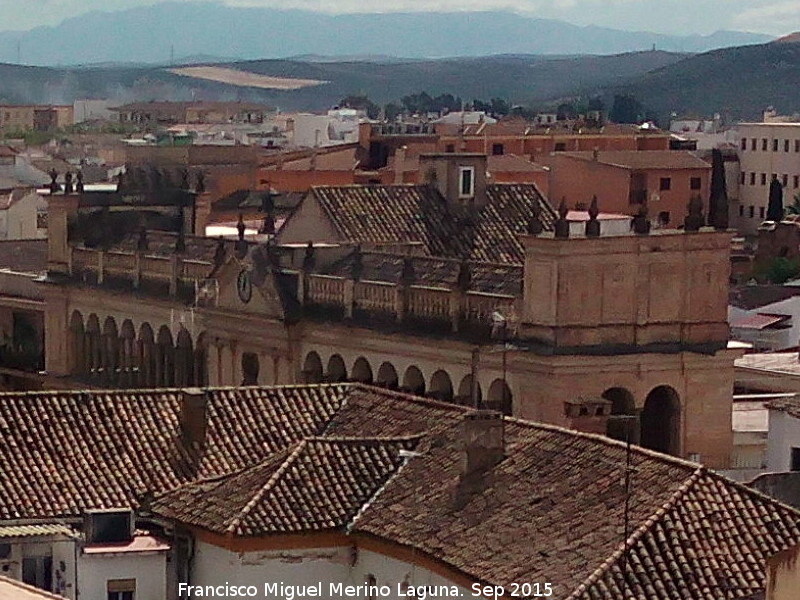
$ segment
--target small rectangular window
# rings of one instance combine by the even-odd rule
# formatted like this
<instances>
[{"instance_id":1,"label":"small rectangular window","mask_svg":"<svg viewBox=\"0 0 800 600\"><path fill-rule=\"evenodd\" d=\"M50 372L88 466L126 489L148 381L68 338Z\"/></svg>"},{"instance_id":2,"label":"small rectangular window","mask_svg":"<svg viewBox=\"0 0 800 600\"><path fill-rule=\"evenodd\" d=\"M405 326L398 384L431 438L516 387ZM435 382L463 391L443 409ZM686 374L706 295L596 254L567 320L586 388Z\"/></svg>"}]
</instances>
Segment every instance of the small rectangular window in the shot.
<instances>
[{"instance_id":1,"label":"small rectangular window","mask_svg":"<svg viewBox=\"0 0 800 600\"><path fill-rule=\"evenodd\" d=\"M761 206L760 208L759 206L759 217L762 219L766 218L765 217L765 207Z\"/></svg>"},{"instance_id":2,"label":"small rectangular window","mask_svg":"<svg viewBox=\"0 0 800 600\"><path fill-rule=\"evenodd\" d=\"M474 178L475 172L474 167L459 167L459 197L466 198L474 196Z\"/></svg>"},{"instance_id":3,"label":"small rectangular window","mask_svg":"<svg viewBox=\"0 0 800 600\"><path fill-rule=\"evenodd\" d=\"M782 183L783 187L787 187L788 185L788 176L787 174L783 174L781 178Z\"/></svg>"},{"instance_id":4,"label":"small rectangular window","mask_svg":"<svg viewBox=\"0 0 800 600\"><path fill-rule=\"evenodd\" d=\"M767 151L768 147L768 141L766 138L762 138L762 151Z\"/></svg>"},{"instance_id":5,"label":"small rectangular window","mask_svg":"<svg viewBox=\"0 0 800 600\"><path fill-rule=\"evenodd\" d=\"M107 600L135 600L136 579L118 579L116 580L107 580Z\"/></svg>"},{"instance_id":6,"label":"small rectangular window","mask_svg":"<svg viewBox=\"0 0 800 600\"><path fill-rule=\"evenodd\" d=\"M492 145L492 154L495 155L503 155L504 153L504 148L503 144L497 144L497 143Z\"/></svg>"},{"instance_id":7,"label":"small rectangular window","mask_svg":"<svg viewBox=\"0 0 800 600\"><path fill-rule=\"evenodd\" d=\"M455 151L455 145L453 144L447 144L445 149L446 153L454 153Z\"/></svg>"},{"instance_id":8,"label":"small rectangular window","mask_svg":"<svg viewBox=\"0 0 800 600\"><path fill-rule=\"evenodd\" d=\"M744 216L744 205L740 205L739 208L739 216L742 217Z\"/></svg>"},{"instance_id":9,"label":"small rectangular window","mask_svg":"<svg viewBox=\"0 0 800 600\"><path fill-rule=\"evenodd\" d=\"M794 175L796 176L793 176L793 188L796 189L799 187L800 187L800 178L798 175Z\"/></svg>"},{"instance_id":10,"label":"small rectangular window","mask_svg":"<svg viewBox=\"0 0 800 600\"><path fill-rule=\"evenodd\" d=\"M557 142L559 143L555 143L555 146L554 151L565 151L566 149L566 143L562 142Z\"/></svg>"},{"instance_id":11,"label":"small rectangular window","mask_svg":"<svg viewBox=\"0 0 800 600\"><path fill-rule=\"evenodd\" d=\"M746 182L746 173L744 172L743 171L740 175L740 181L741 185L744 185Z\"/></svg>"},{"instance_id":12,"label":"small rectangular window","mask_svg":"<svg viewBox=\"0 0 800 600\"><path fill-rule=\"evenodd\" d=\"M694 177L690 178L690 189L693 190L697 190L701 189L701 178L699 177Z\"/></svg>"},{"instance_id":13,"label":"small rectangular window","mask_svg":"<svg viewBox=\"0 0 800 600\"><path fill-rule=\"evenodd\" d=\"M761 173L761 185L764 186L765 186L767 182L767 178L766 173Z\"/></svg>"},{"instance_id":14,"label":"small rectangular window","mask_svg":"<svg viewBox=\"0 0 800 600\"><path fill-rule=\"evenodd\" d=\"M667 191L671 189L671 178L665 177L667 178L660 178L659 189L661 191Z\"/></svg>"},{"instance_id":15,"label":"small rectangular window","mask_svg":"<svg viewBox=\"0 0 800 600\"><path fill-rule=\"evenodd\" d=\"M778 151L779 141L778 139L773 139L772 150L773 152L777 152Z\"/></svg>"},{"instance_id":16,"label":"small rectangular window","mask_svg":"<svg viewBox=\"0 0 800 600\"><path fill-rule=\"evenodd\" d=\"M750 175L750 185L755 185L756 179L756 174L755 172L751 172Z\"/></svg>"},{"instance_id":17,"label":"small rectangular window","mask_svg":"<svg viewBox=\"0 0 800 600\"><path fill-rule=\"evenodd\" d=\"M747 140L746 138L742 138L741 143L741 150L744 151L746 150L747 144Z\"/></svg>"},{"instance_id":18,"label":"small rectangular window","mask_svg":"<svg viewBox=\"0 0 800 600\"><path fill-rule=\"evenodd\" d=\"M754 218L754 206L752 205L750 206L749 207L749 218Z\"/></svg>"},{"instance_id":19,"label":"small rectangular window","mask_svg":"<svg viewBox=\"0 0 800 600\"><path fill-rule=\"evenodd\" d=\"M800 139L796 139L794 143L794 149L795 153L800 153Z\"/></svg>"},{"instance_id":20,"label":"small rectangular window","mask_svg":"<svg viewBox=\"0 0 800 600\"><path fill-rule=\"evenodd\" d=\"M790 471L797 472L795 471L800 471L800 448L792 447L791 450L791 460Z\"/></svg>"},{"instance_id":21,"label":"small rectangular window","mask_svg":"<svg viewBox=\"0 0 800 600\"><path fill-rule=\"evenodd\" d=\"M751 141L751 151L755 151L756 150L757 140L756 138L752 138Z\"/></svg>"},{"instance_id":22,"label":"small rectangular window","mask_svg":"<svg viewBox=\"0 0 800 600\"><path fill-rule=\"evenodd\" d=\"M790 142L787 138L785 141L784 139L784 152L789 152L790 150Z\"/></svg>"}]
</instances>

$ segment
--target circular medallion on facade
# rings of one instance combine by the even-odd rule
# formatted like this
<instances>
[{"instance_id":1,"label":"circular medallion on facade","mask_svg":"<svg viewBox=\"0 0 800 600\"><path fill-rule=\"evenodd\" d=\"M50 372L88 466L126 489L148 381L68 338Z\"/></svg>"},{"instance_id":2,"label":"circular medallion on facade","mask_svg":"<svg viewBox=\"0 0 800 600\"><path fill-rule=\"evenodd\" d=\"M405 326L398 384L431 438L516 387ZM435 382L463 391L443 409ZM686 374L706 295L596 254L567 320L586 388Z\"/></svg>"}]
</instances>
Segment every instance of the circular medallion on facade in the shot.
<instances>
[{"instance_id":1,"label":"circular medallion on facade","mask_svg":"<svg viewBox=\"0 0 800 600\"><path fill-rule=\"evenodd\" d=\"M244 303L248 303L252 297L252 284L249 271L245 269L239 273L237 280L237 289L240 300Z\"/></svg>"}]
</instances>

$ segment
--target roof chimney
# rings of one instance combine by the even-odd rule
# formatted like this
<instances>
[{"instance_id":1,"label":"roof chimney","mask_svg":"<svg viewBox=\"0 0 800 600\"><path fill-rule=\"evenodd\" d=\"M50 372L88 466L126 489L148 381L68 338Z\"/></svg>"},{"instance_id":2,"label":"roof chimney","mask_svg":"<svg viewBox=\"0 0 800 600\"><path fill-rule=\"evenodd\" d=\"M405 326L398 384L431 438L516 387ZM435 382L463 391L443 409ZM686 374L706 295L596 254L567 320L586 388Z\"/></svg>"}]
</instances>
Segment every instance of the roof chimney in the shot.
<instances>
[{"instance_id":1,"label":"roof chimney","mask_svg":"<svg viewBox=\"0 0 800 600\"><path fill-rule=\"evenodd\" d=\"M201 453L205 446L207 429L207 411L208 399L207 394L204 390L197 388L186 388L181 391L180 423L181 439L184 449L192 455Z\"/></svg>"},{"instance_id":2,"label":"roof chimney","mask_svg":"<svg viewBox=\"0 0 800 600\"><path fill-rule=\"evenodd\" d=\"M504 457L504 423L502 414L496 411L484 410L479 410L466 413L462 426L462 444L461 477L463 479L483 474L501 461Z\"/></svg>"}]
</instances>

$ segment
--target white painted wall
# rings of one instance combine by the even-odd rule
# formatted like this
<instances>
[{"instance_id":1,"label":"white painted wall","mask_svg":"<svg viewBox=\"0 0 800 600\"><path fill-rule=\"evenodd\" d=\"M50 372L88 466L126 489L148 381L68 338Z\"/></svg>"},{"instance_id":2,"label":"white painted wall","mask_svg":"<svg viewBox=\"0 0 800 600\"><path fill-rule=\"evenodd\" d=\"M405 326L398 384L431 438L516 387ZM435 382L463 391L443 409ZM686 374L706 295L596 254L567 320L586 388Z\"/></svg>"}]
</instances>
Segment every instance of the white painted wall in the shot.
<instances>
[{"instance_id":1,"label":"white painted wall","mask_svg":"<svg viewBox=\"0 0 800 600\"><path fill-rule=\"evenodd\" d=\"M772 472L785 472L790 470L791 462L791 449L795 447L800 448L800 419L791 416L786 412L775 410L769 410L769 426L767 456L767 471Z\"/></svg>"},{"instance_id":2,"label":"white painted wall","mask_svg":"<svg viewBox=\"0 0 800 600\"><path fill-rule=\"evenodd\" d=\"M343 547L253 552L239 554L198 540L196 546L191 585L219 585L256 586L260 597L264 597L264 583L275 583L296 586L307 586L322 583L322 597L329 597L330 583L341 583L346 586L364 585L370 576L375 577L375 585L390 585L391 595L380 597L401 600L407 597L398 595L398 584L407 584L413 586L452 586L453 582L428 570L375 552L358 549L354 554L351 547ZM459 588L462 598L473 598L471 589Z\"/></svg>"},{"instance_id":3,"label":"white painted wall","mask_svg":"<svg viewBox=\"0 0 800 600\"><path fill-rule=\"evenodd\" d=\"M136 600L164 600L167 594L166 575L167 565L165 552L143 552L141 553L85 555L78 556L78 577L79 599L84 600L101 600L107 598L107 580L126 579L136 579Z\"/></svg>"}]
</instances>

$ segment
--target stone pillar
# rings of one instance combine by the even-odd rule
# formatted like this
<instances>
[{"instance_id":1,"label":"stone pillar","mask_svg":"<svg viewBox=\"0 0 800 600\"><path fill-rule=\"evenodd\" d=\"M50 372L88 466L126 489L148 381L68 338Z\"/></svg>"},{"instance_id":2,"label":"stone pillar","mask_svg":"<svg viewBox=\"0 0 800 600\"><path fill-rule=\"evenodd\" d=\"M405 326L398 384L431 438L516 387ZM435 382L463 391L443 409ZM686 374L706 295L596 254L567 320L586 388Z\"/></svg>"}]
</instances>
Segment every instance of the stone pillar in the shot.
<instances>
[{"instance_id":1,"label":"stone pillar","mask_svg":"<svg viewBox=\"0 0 800 600\"><path fill-rule=\"evenodd\" d=\"M220 348L215 341L207 345L207 358L208 380L209 386L217 386L221 385L220 378Z\"/></svg>"},{"instance_id":2,"label":"stone pillar","mask_svg":"<svg viewBox=\"0 0 800 600\"><path fill-rule=\"evenodd\" d=\"M193 234L199 236L205 236L205 230L208 223L212 205L210 192L204 192L197 195L195 199L195 208ZM186 227L185 231L191 231L190 227Z\"/></svg>"},{"instance_id":3,"label":"stone pillar","mask_svg":"<svg viewBox=\"0 0 800 600\"><path fill-rule=\"evenodd\" d=\"M45 304L45 367L48 374L58 376L68 376L70 372L70 345L68 305L68 299L61 288L52 288L48 286L44 292Z\"/></svg>"},{"instance_id":4,"label":"stone pillar","mask_svg":"<svg viewBox=\"0 0 800 600\"><path fill-rule=\"evenodd\" d=\"M77 214L79 199L78 195L56 195L48 196L48 270L53 272L68 273L70 260L69 251L68 226L70 218Z\"/></svg>"},{"instance_id":5,"label":"stone pillar","mask_svg":"<svg viewBox=\"0 0 800 600\"><path fill-rule=\"evenodd\" d=\"M348 319L352 319L353 313L355 283L352 279L344 279L343 296L344 316Z\"/></svg>"}]
</instances>

